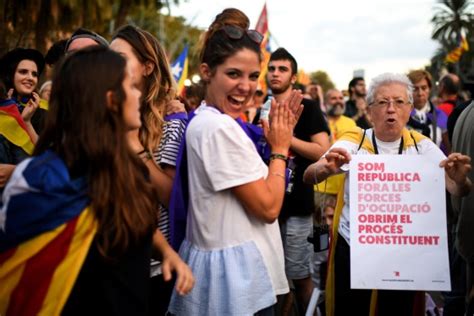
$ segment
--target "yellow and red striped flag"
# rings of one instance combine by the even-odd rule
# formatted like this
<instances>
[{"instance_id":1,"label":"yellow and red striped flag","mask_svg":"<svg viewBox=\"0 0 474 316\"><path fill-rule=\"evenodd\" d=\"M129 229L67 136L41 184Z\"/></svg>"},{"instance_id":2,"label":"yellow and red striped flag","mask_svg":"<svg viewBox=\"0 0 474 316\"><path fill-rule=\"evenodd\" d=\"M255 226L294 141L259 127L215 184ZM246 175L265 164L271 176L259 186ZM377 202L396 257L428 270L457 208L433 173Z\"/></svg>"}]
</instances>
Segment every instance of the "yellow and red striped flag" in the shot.
<instances>
[{"instance_id":1,"label":"yellow and red striped flag","mask_svg":"<svg viewBox=\"0 0 474 316\"><path fill-rule=\"evenodd\" d=\"M34 148L34 144L31 137L27 131L26 125L17 107L17 104L13 100L9 99L0 102L0 134L2 135L9 141L15 145L23 149L27 154L31 155Z\"/></svg>"},{"instance_id":2,"label":"yellow and red striped flag","mask_svg":"<svg viewBox=\"0 0 474 316\"><path fill-rule=\"evenodd\" d=\"M70 178L66 165L57 155L49 150L41 155L27 159L18 165L4 190L4 198L0 203L0 315L60 315L66 303L89 251L97 230L97 221L93 212L88 206L90 202L87 192L87 181L84 177Z\"/></svg>"},{"instance_id":3,"label":"yellow and red striped flag","mask_svg":"<svg viewBox=\"0 0 474 316\"><path fill-rule=\"evenodd\" d=\"M454 63L458 62L464 52L467 52L469 49L469 45L467 39L463 36L461 36L459 42L458 46L448 53L446 57L445 58L445 62L450 63Z\"/></svg>"}]
</instances>

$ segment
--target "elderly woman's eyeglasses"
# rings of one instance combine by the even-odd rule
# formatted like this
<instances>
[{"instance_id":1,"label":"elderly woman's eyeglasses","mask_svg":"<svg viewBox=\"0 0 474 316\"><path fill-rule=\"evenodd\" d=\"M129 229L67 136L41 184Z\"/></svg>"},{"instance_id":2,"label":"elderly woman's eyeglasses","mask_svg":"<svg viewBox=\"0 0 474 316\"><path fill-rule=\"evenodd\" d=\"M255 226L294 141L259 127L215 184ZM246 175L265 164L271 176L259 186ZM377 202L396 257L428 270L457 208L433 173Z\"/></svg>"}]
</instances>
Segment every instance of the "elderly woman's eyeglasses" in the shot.
<instances>
[{"instance_id":1,"label":"elderly woman's eyeglasses","mask_svg":"<svg viewBox=\"0 0 474 316\"><path fill-rule=\"evenodd\" d=\"M234 25L226 25L221 29L223 29L227 36L232 39L238 40L243 38L244 34L247 34L249 38L253 41L258 44L262 44L261 43L263 39L263 35L258 32L259 31L253 30L244 30L244 29Z\"/></svg>"},{"instance_id":2,"label":"elderly woman's eyeglasses","mask_svg":"<svg viewBox=\"0 0 474 316\"><path fill-rule=\"evenodd\" d=\"M388 107L391 103L394 107L398 108L401 108L410 103L402 99L394 99L396 100L390 99L384 99L382 100L376 100L373 102L369 104L369 105L382 108Z\"/></svg>"}]
</instances>

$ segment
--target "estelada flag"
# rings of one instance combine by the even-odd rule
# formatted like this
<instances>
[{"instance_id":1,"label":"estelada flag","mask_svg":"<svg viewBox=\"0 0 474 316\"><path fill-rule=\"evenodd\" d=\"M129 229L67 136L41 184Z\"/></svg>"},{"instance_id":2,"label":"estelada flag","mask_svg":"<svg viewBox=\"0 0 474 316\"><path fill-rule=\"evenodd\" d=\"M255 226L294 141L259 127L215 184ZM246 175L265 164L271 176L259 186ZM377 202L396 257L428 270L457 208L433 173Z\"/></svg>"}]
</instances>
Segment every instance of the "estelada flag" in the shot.
<instances>
[{"instance_id":1,"label":"estelada flag","mask_svg":"<svg viewBox=\"0 0 474 316\"><path fill-rule=\"evenodd\" d=\"M448 53L445 58L445 62L450 63L454 63L458 62L464 52L467 52L469 49L469 45L467 40L464 36L460 36L458 46Z\"/></svg>"},{"instance_id":2,"label":"estelada flag","mask_svg":"<svg viewBox=\"0 0 474 316\"><path fill-rule=\"evenodd\" d=\"M90 202L87 196L87 183L85 178L71 179L67 168L62 160L54 153L48 151L37 157L28 158L18 165L5 189L0 207L0 315L59 315L67 301L88 252L97 228L96 220L91 210L87 207Z\"/></svg>"},{"instance_id":3,"label":"estelada flag","mask_svg":"<svg viewBox=\"0 0 474 316\"><path fill-rule=\"evenodd\" d=\"M187 79L188 75L188 45L185 45L185 46L182 52L174 62L172 63L171 68L173 76L177 84L177 92L180 96L184 87L184 81Z\"/></svg>"},{"instance_id":4,"label":"estelada flag","mask_svg":"<svg viewBox=\"0 0 474 316\"><path fill-rule=\"evenodd\" d=\"M17 105L15 101L10 99L0 101L0 134L2 135L9 141L15 145L23 149L27 154L31 155L34 148L34 144L31 137L27 131L26 125L18 109Z\"/></svg>"},{"instance_id":5,"label":"estelada flag","mask_svg":"<svg viewBox=\"0 0 474 316\"><path fill-rule=\"evenodd\" d=\"M261 43L261 52L263 57L261 67L261 73L258 80L258 85L262 92L267 93L267 86L266 81L267 69L271 53L269 40L270 34L268 24L268 17L267 12L266 3L265 3L257 23L255 29L257 31L263 35L263 39Z\"/></svg>"}]
</instances>

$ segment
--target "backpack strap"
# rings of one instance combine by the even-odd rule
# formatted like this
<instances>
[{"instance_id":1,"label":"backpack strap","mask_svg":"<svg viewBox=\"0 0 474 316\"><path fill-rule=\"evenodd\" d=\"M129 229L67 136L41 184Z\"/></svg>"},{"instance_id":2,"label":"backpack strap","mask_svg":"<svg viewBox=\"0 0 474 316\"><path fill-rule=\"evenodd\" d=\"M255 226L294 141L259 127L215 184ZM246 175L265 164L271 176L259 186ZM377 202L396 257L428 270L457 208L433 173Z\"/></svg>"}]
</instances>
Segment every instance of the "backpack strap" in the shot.
<instances>
[{"instance_id":1,"label":"backpack strap","mask_svg":"<svg viewBox=\"0 0 474 316\"><path fill-rule=\"evenodd\" d=\"M415 148L417 152L418 153L419 153L419 149L418 148L417 143L412 133L411 132L410 130L410 135L414 143Z\"/></svg>"},{"instance_id":2,"label":"backpack strap","mask_svg":"<svg viewBox=\"0 0 474 316\"><path fill-rule=\"evenodd\" d=\"M363 132L362 138L359 145L357 149L357 153L361 148L362 146L366 136L366 131L368 130L364 129Z\"/></svg>"}]
</instances>

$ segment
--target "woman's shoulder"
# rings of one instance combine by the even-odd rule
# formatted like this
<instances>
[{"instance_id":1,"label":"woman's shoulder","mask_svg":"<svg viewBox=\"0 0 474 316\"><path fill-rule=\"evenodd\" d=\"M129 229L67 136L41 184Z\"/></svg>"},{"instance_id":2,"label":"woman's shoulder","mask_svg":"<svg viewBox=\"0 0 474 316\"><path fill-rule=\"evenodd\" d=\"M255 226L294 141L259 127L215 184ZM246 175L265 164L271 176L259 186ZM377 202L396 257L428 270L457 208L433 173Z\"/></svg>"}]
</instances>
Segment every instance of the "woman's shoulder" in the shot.
<instances>
[{"instance_id":1,"label":"woman's shoulder","mask_svg":"<svg viewBox=\"0 0 474 316\"><path fill-rule=\"evenodd\" d=\"M212 108L208 107L200 111L199 111L189 124L188 129L193 130L197 129L201 132L207 133L212 135L217 132L226 133L235 133L235 131L242 130L238 124L234 119L227 115L222 113Z\"/></svg>"}]
</instances>

